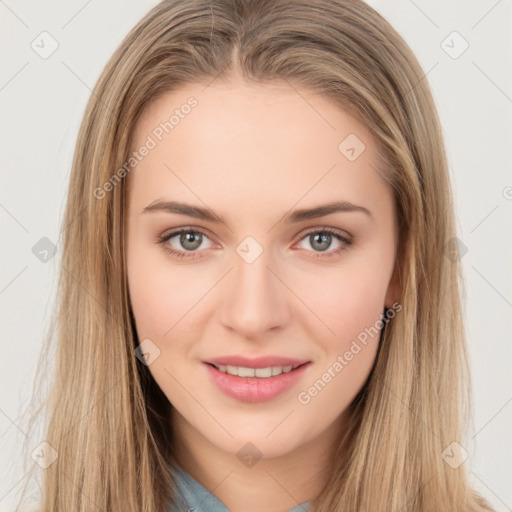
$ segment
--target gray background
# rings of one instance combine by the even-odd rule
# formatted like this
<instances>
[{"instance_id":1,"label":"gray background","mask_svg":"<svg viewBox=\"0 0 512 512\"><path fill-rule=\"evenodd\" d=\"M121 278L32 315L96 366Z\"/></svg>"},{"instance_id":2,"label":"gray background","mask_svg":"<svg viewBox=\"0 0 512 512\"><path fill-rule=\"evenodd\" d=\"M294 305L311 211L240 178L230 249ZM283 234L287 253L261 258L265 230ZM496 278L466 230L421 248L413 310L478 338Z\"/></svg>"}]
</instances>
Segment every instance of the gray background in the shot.
<instances>
[{"instance_id":1,"label":"gray background","mask_svg":"<svg viewBox=\"0 0 512 512\"><path fill-rule=\"evenodd\" d=\"M21 460L20 443L26 439L31 450L44 439L37 433L28 438L20 414L29 399L44 330L48 323L59 259L58 245L66 189L77 131L89 93L107 60L127 32L156 1L73 0L66 2L0 0L0 49L2 60L0 80L1 150L0 222L2 235L0 277L0 316L2 328L0 423L0 511L12 510L15 496L27 479ZM368 2L393 24L415 52L431 85L443 125L455 195L459 238L467 249L462 259L466 283L465 313L473 383L474 416L468 445L472 484L483 493L499 511L512 510L512 489L509 484L512 473L512 388L510 380L511 356L512 262L512 178L510 170L512 91L511 55L512 1L372 0ZM49 36L38 36L46 30L59 45L56 51L45 60L31 47L45 38L45 50L51 49ZM44 236L57 245L57 256L36 257L32 247L45 248ZM465 39L470 46L460 56Z\"/></svg>"}]
</instances>

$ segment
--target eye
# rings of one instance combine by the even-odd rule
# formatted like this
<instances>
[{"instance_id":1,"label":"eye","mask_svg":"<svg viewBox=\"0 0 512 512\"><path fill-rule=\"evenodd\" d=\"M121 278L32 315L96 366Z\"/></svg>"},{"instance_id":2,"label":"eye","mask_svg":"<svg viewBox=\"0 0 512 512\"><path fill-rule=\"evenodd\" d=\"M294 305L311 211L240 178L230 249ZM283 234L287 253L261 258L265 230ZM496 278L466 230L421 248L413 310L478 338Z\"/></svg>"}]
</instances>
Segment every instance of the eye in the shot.
<instances>
[{"instance_id":1,"label":"eye","mask_svg":"<svg viewBox=\"0 0 512 512\"><path fill-rule=\"evenodd\" d=\"M193 259L202 257L202 252L212 247L213 244L204 248L203 244L206 240L211 241L205 232L196 228L186 227L173 231L158 238L158 242L166 252L180 259L191 258ZM302 237L297 245L304 241L308 243L315 253L313 257L330 257L338 255L348 247L354 241L343 232L334 228L324 227L310 231L304 235ZM333 242L333 238L338 241L338 247L332 250L328 251ZM172 243L173 239L177 239Z\"/></svg>"},{"instance_id":2,"label":"eye","mask_svg":"<svg viewBox=\"0 0 512 512\"><path fill-rule=\"evenodd\" d=\"M336 229L327 227L323 227L323 228L310 231L301 238L301 242L304 241L312 247L314 252L316 252L313 257L331 257L339 254L347 248L353 242L352 238L348 237L345 233ZM327 251L333 242L333 238L337 240L339 245L334 249L330 251Z\"/></svg>"},{"instance_id":3,"label":"eye","mask_svg":"<svg viewBox=\"0 0 512 512\"><path fill-rule=\"evenodd\" d=\"M163 249L167 252L182 259L187 258L194 258L201 257L200 252L212 247L204 247L202 243L206 240L209 240L208 236L202 231L195 228L181 228L179 229L167 234L165 234L158 239L158 243L162 245ZM172 246L170 242L176 238L174 244L179 247L177 249Z\"/></svg>"}]
</instances>

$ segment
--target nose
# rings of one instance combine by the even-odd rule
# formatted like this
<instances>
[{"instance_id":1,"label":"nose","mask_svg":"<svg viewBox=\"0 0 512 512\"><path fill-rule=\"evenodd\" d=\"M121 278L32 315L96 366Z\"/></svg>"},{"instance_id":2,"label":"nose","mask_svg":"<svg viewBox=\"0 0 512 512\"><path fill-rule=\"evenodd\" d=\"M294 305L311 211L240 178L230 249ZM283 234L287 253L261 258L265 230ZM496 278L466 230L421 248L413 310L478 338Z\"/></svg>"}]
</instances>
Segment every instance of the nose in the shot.
<instances>
[{"instance_id":1,"label":"nose","mask_svg":"<svg viewBox=\"0 0 512 512\"><path fill-rule=\"evenodd\" d=\"M225 294L222 301L221 322L227 328L237 332L240 336L250 339L256 339L264 335L268 331L284 327L289 320L290 316L289 304L290 294L274 264L267 255L266 250L253 262L249 263L235 253L233 260L235 267L228 277L228 282L223 292Z\"/></svg>"}]
</instances>

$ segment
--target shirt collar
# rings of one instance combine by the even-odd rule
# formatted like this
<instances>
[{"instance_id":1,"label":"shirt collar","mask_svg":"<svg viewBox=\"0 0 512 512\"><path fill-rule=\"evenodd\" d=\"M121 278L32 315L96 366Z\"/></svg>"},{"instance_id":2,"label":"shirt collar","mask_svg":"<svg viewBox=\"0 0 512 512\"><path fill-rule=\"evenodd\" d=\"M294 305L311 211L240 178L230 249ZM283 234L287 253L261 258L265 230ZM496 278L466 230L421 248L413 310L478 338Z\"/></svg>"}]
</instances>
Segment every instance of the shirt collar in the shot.
<instances>
[{"instance_id":1,"label":"shirt collar","mask_svg":"<svg viewBox=\"0 0 512 512\"><path fill-rule=\"evenodd\" d=\"M215 496L206 488L180 467L175 467L172 471L177 490L178 498L180 502L180 506L168 512L229 512L228 508ZM310 502L304 502L292 508L287 512L308 512L310 508Z\"/></svg>"}]
</instances>

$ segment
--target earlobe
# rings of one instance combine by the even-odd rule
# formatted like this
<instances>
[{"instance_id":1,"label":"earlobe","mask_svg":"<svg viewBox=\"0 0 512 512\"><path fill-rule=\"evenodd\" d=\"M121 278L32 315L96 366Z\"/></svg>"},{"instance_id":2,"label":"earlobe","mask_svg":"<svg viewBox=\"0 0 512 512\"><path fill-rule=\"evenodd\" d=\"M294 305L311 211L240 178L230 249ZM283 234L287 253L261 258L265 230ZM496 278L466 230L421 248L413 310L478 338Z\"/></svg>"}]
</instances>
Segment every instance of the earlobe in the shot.
<instances>
[{"instance_id":1,"label":"earlobe","mask_svg":"<svg viewBox=\"0 0 512 512\"><path fill-rule=\"evenodd\" d=\"M398 302L400 298L402 293L402 289L400 271L400 266L398 262L398 258L396 258L394 267L392 275L390 280L388 286L385 298L385 307L391 309L394 303Z\"/></svg>"}]
</instances>

